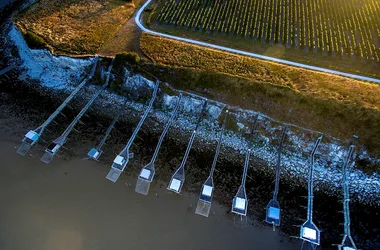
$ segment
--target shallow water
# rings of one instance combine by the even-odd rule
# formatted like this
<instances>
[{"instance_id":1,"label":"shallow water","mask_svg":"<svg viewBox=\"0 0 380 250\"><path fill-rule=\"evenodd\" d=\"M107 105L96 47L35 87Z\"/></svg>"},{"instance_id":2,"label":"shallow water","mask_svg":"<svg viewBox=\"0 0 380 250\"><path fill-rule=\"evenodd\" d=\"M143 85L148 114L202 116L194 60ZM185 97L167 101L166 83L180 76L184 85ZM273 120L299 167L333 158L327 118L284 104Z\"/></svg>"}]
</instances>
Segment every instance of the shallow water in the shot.
<instances>
[{"instance_id":1,"label":"shallow water","mask_svg":"<svg viewBox=\"0 0 380 250\"><path fill-rule=\"evenodd\" d=\"M56 250L99 249L165 249L169 250L186 249L299 249L299 242L292 243L286 238L280 236L269 228L254 227L240 228L234 226L233 215L225 213L228 209L213 203L209 219L194 214L198 196L185 192L182 196L167 192L165 184L157 183L151 187L149 196L145 196L135 193L134 188L136 181L135 177L122 175L116 184L105 179L109 166L86 160L73 160L67 161L56 159L47 165L39 161L42 152L34 150L35 157L29 155L24 157L17 155L18 138L10 139L3 133L0 137L0 157L2 161L0 171L0 222L0 249Z\"/></svg>"}]
</instances>

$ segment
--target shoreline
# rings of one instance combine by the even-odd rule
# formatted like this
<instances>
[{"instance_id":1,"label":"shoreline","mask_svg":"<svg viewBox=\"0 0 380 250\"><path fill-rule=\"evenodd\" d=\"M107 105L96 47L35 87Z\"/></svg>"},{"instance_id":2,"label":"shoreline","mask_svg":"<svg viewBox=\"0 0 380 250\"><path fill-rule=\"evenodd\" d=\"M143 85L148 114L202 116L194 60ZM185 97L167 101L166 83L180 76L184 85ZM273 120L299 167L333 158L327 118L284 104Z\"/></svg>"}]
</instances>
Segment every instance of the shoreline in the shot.
<instances>
[{"instance_id":1,"label":"shoreline","mask_svg":"<svg viewBox=\"0 0 380 250\"><path fill-rule=\"evenodd\" d=\"M16 85L10 84L11 88L6 95L15 101L12 105L17 105L18 109L8 110L10 118L13 111L21 115L17 119L24 119L15 126L18 132L13 131L14 127L10 128L12 138L21 137L26 131L41 122L41 115L49 112L60 102L58 93L50 93L41 94L38 90L33 90L27 85ZM89 112L90 119L85 119L86 127L80 126L78 129L82 134L73 133L68 143L68 149L60 156L65 160L82 159L90 148L96 144L112 118L108 115L104 116L99 110ZM266 203L272 192L272 175L264 169L250 168L247 180L247 193L249 200L249 215L252 220L253 225L263 228L271 228L262 222ZM215 175L215 199L228 208L240 181L243 162L243 156L231 162L229 155L222 151L218 163ZM342 230L335 219L343 216L338 212L342 205L337 202L337 197L326 195L322 189L315 193L315 217L321 227L326 232L322 234L323 249L328 249L329 243L336 243ZM285 225L297 225L299 217L307 212L299 206L305 205L306 200L302 197L306 192L306 185L300 186L295 182L290 182L285 179L281 179L280 192L280 200L283 210L283 223L279 230L288 235L294 235L298 232L296 227L289 227ZM211 161L213 145L209 145L206 150L204 145L200 148L200 142L197 138L188 161L187 175L184 190L191 193L194 197L198 197L202 182L207 175ZM181 134L169 133L163 144L161 152L157 161L157 178L167 184L172 173L179 164L186 146ZM145 133L139 133L140 138L132 148L137 158L133 159L122 176L132 176L135 181L141 167L149 161L154 149L152 147L160 134L160 127L156 132L147 129L157 123L153 117L148 118L142 129ZM376 224L369 216L376 213L377 207L366 206L353 202L352 211L353 234L360 240L364 240L375 232ZM130 115L128 120L122 118L116 127L115 134L112 134L101 160L109 167L115 154L128 139L139 117ZM49 142L57 136L64 128L63 124L68 122L75 111L66 110L65 114L68 118L60 118L59 122L61 126L52 126L45 142L41 142L33 151L36 157L42 156L42 152ZM75 110L83 104L83 100L77 100L72 106ZM250 163L254 166L260 165L260 160L255 158ZM32 112L24 117L30 108L24 104L34 107ZM25 99L20 99L24 93L29 93L29 97ZM365 225L368 231L357 231ZM374 234L373 244L379 244ZM40 104L41 98L47 101ZM108 168L102 170L108 172ZM39 114L39 110L44 112Z\"/></svg>"},{"instance_id":2,"label":"shoreline","mask_svg":"<svg viewBox=\"0 0 380 250\"><path fill-rule=\"evenodd\" d=\"M27 69L21 74L21 80L38 79L43 87L51 91L61 90L66 94L74 87L74 83L83 77L83 72L92 62L88 60L78 60L52 56L48 51L40 50L30 50L21 39L17 44L22 59L26 61L21 65ZM258 114L260 115L260 135L253 149L256 157L265 162L263 167L260 171L267 170L266 176L271 173L275 167L275 160L277 156L277 139L283 128L283 124L264 115L250 110L237 109L230 112L230 118L234 112L234 117L238 127L237 131L227 127L226 138L224 142L225 146L231 149L231 158L240 157L246 151L247 143L244 135L249 129L252 118ZM308 165L305 163L308 157L310 148L314 143L314 138L320 136L320 132L292 126L292 129L288 129L288 140L284 145L282 157L282 175L305 184L307 177ZM345 143L325 135L315 162L315 183L319 182L316 188L320 186L330 194L339 195L341 191L340 183L341 177L340 165L346 152ZM379 173L368 174L359 169L350 169L350 189L353 194L352 199L357 199L365 203L380 204L380 194L375 191L380 190ZM216 138L219 127L218 118L222 110L226 105L216 101L209 101L207 118L203 123L198 135L205 147L209 147ZM196 115L199 111L199 105L202 97L190 93L186 93L189 97L183 105L184 112L173 124L177 132L188 135L191 133L190 129L195 122ZM152 90L152 82L138 75L131 76L126 70L123 77L119 75L116 79L128 84L131 92L143 91L145 97L150 98L148 93ZM162 124L166 121L167 111L174 106L175 97L163 93L157 109L153 112L158 124ZM115 113L122 104L125 98L114 93L106 91L101 104L97 106L106 112L110 109ZM133 111L141 111L145 108L144 104L135 103L131 106ZM359 158L366 157L366 152L359 148ZM104 77L104 68L98 67L100 78ZM93 93L97 86L91 86L88 93ZM129 80L138 82L137 90ZM16 36L18 31L13 28L11 36Z\"/></svg>"}]
</instances>

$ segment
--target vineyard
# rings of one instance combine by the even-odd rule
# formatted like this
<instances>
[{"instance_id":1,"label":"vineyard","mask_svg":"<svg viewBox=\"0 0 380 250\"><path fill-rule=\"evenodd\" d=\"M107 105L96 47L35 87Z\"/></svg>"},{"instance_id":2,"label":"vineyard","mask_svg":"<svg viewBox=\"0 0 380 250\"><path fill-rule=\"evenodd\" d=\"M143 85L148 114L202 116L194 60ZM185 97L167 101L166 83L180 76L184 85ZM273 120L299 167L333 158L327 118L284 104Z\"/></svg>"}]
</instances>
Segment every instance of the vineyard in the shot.
<instances>
[{"instance_id":1,"label":"vineyard","mask_svg":"<svg viewBox=\"0 0 380 250\"><path fill-rule=\"evenodd\" d=\"M349 58L367 63L380 64L380 1L376 0L315 0L311 1L299 0L164 0L157 16L157 24L215 35L220 35L234 37L272 45L279 44L292 48L326 56Z\"/></svg>"}]
</instances>

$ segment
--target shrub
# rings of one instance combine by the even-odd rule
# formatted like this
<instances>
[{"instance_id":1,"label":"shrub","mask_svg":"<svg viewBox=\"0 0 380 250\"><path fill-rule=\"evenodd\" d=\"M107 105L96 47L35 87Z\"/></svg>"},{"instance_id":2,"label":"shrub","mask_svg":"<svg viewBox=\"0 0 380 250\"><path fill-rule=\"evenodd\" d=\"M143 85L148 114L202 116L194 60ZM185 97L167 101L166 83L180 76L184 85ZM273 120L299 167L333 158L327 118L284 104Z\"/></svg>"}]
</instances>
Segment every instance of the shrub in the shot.
<instances>
[{"instance_id":1,"label":"shrub","mask_svg":"<svg viewBox=\"0 0 380 250\"><path fill-rule=\"evenodd\" d=\"M141 59L140 57L140 64L142 64L142 65L147 63L150 61L146 58L142 57Z\"/></svg>"},{"instance_id":2,"label":"shrub","mask_svg":"<svg viewBox=\"0 0 380 250\"><path fill-rule=\"evenodd\" d=\"M27 31L24 35L25 40L28 45L31 49L41 49L46 48L47 43L46 43L44 39L38 35L30 31Z\"/></svg>"},{"instance_id":3,"label":"shrub","mask_svg":"<svg viewBox=\"0 0 380 250\"><path fill-rule=\"evenodd\" d=\"M125 66L125 64L136 65L140 62L140 57L137 53L133 52L124 52L116 54L114 64L115 67Z\"/></svg>"}]
</instances>

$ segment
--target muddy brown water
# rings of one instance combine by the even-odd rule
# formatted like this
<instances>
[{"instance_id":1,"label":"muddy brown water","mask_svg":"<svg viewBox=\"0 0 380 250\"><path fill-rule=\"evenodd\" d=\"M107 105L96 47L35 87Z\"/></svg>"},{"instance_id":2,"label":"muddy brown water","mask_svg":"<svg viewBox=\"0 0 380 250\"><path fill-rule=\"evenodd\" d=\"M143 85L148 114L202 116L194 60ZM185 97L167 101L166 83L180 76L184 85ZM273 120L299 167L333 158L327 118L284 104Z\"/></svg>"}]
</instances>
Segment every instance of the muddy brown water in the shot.
<instances>
[{"instance_id":1,"label":"muddy brown water","mask_svg":"<svg viewBox=\"0 0 380 250\"><path fill-rule=\"evenodd\" d=\"M165 183L156 182L152 187L148 196L140 195L134 192L135 176L122 175L115 184L105 179L109 166L100 164L87 160L68 160L56 159L48 165L39 161L40 154L23 157L16 154L15 150L19 142L18 138L8 138L4 131L0 136L0 158L2 162L0 170L0 218L0 249L58 250L101 249L237 249L294 249L299 243L292 243L269 228L260 228L249 226L245 228L235 227L232 215L226 214L225 208L214 202L210 217L206 218L193 214L198 197L185 191L181 196L167 192Z\"/></svg>"}]
</instances>

